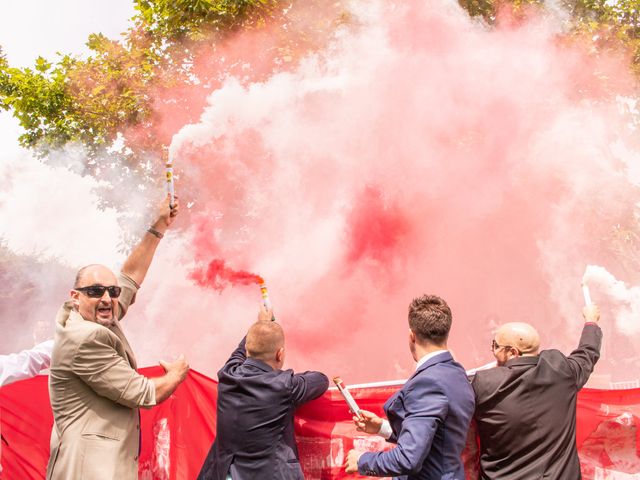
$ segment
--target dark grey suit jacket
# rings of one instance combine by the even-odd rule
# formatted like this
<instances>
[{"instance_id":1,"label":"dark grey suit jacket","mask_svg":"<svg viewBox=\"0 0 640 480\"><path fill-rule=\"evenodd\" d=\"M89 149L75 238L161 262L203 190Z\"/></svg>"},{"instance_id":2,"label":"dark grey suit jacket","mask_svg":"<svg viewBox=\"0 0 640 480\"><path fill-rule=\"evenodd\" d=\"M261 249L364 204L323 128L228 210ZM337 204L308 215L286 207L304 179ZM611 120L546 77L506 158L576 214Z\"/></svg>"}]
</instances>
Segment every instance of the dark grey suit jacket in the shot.
<instances>
[{"instance_id":1,"label":"dark grey suit jacket","mask_svg":"<svg viewBox=\"0 0 640 480\"><path fill-rule=\"evenodd\" d=\"M476 397L476 410L475 414L480 440L481 479L520 480L536 479L567 480L581 479L581 474L576 445L576 403L577 393L587 381L599 356L602 334L601 329L595 324L587 323L584 327L578 348L567 357L557 350L546 350L534 357L519 357L508 361L505 366L477 372L472 382Z\"/></svg>"},{"instance_id":2,"label":"dark grey suit jacket","mask_svg":"<svg viewBox=\"0 0 640 480\"><path fill-rule=\"evenodd\" d=\"M216 437L199 475L198 480L224 480L229 472L234 480L280 479L287 480L303 480L294 434L293 414L297 407L320 396L327 390L329 383L325 375L318 372L305 372L297 375L291 370L275 370L264 362L246 357L245 342L244 338L218 374L219 379L218 390Z\"/></svg>"}]
</instances>

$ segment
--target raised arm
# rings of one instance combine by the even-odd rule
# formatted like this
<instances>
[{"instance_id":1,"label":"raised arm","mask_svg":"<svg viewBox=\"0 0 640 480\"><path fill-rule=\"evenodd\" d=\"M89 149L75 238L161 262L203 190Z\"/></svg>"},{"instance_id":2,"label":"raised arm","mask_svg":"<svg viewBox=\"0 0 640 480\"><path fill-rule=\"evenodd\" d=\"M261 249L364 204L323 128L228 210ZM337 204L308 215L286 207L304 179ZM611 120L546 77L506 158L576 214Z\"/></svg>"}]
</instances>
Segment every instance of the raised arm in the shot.
<instances>
[{"instance_id":1,"label":"raised arm","mask_svg":"<svg viewBox=\"0 0 640 480\"><path fill-rule=\"evenodd\" d=\"M171 208L169 204L170 200L168 196L159 207L157 217L149 229L145 233L140 241L133 249L126 260L122 268L122 273L132 279L137 285L141 285L146 275L158 245L168 228L173 222L179 211L179 202L175 196L175 203Z\"/></svg>"},{"instance_id":2,"label":"raised arm","mask_svg":"<svg viewBox=\"0 0 640 480\"><path fill-rule=\"evenodd\" d=\"M587 382L600 355L600 349L602 336L602 332L598 324L600 317L600 311L597 305L583 306L583 315L585 322L578 347L568 356L569 365L575 378L578 389L582 388Z\"/></svg>"}]
</instances>

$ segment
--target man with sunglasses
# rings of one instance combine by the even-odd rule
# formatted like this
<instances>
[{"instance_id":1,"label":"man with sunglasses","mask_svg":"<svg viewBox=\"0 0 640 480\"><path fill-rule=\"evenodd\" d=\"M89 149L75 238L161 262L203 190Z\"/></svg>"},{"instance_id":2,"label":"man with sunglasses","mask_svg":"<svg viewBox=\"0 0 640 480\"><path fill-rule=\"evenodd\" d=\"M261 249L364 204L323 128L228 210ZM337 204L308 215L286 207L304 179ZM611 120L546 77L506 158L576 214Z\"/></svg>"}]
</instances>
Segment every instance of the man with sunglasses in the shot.
<instances>
[{"instance_id":1,"label":"man with sunglasses","mask_svg":"<svg viewBox=\"0 0 640 480\"><path fill-rule=\"evenodd\" d=\"M531 325L524 323L507 323L497 329L491 347L498 367L476 372L472 382L476 400L475 418L480 439L480 463L482 479L521 480L546 478L568 480L581 479L581 473L576 444L576 400L578 391L585 385L599 357L602 333L598 324L600 313L597 305L583 307L585 322L578 347L567 357L557 350L544 350L539 353L540 339L538 333Z\"/></svg>"},{"instance_id":2,"label":"man with sunglasses","mask_svg":"<svg viewBox=\"0 0 640 480\"><path fill-rule=\"evenodd\" d=\"M140 430L139 407L149 408L167 399L186 377L188 366L183 357L171 363L160 362L166 372L163 377L147 378L137 373L135 357L119 323L135 299L136 293L144 279L160 240L178 213L178 203L170 207L168 198L161 206L156 220L127 258L118 277L104 265L89 265L79 270L69 299L58 312L49 380L50 397L54 418L51 440L51 454L47 470L47 479L56 480L80 479L87 480L133 480L138 478L138 456L140 449Z\"/></svg>"}]
</instances>

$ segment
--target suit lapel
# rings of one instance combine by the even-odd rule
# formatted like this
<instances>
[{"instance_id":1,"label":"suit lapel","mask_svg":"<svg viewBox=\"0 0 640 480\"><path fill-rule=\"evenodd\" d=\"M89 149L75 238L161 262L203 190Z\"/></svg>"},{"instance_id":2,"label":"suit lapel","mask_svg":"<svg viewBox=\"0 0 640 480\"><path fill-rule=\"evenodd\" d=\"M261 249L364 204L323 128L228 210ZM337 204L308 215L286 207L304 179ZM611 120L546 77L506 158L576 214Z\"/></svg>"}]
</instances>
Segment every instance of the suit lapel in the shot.
<instances>
[{"instance_id":1,"label":"suit lapel","mask_svg":"<svg viewBox=\"0 0 640 480\"><path fill-rule=\"evenodd\" d=\"M127 340L120 326L120 322L116 321L114 325L110 329L121 341L124 347L125 353L128 361L130 365L133 369L137 369L137 362L134 354L132 349Z\"/></svg>"},{"instance_id":2,"label":"suit lapel","mask_svg":"<svg viewBox=\"0 0 640 480\"><path fill-rule=\"evenodd\" d=\"M108 329L115 334L122 343L126 359L133 369L137 369L137 363L133 351L120 327L119 320L114 325ZM56 322L63 327L66 325L67 321L80 321L85 322L82 316L72 308L71 302L66 302L59 311L56 318Z\"/></svg>"}]
</instances>

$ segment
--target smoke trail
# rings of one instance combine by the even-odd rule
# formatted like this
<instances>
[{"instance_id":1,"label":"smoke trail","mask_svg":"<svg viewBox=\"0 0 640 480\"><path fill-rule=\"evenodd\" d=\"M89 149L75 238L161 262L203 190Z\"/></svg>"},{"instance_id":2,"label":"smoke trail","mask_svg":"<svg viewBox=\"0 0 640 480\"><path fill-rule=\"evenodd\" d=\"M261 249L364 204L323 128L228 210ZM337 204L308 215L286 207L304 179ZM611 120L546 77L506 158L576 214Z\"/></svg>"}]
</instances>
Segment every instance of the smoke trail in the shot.
<instances>
[{"instance_id":1,"label":"smoke trail","mask_svg":"<svg viewBox=\"0 0 640 480\"><path fill-rule=\"evenodd\" d=\"M228 286L239 285L248 285L261 283L262 279L258 275L248 272L235 270L228 267L223 259L212 259L206 266L202 266L198 269L194 270L188 277L193 279L198 286L209 287L221 292Z\"/></svg>"},{"instance_id":2,"label":"smoke trail","mask_svg":"<svg viewBox=\"0 0 640 480\"><path fill-rule=\"evenodd\" d=\"M640 330L640 287L637 286L629 287L624 282L617 279L602 266L588 265L585 270L583 278L584 282L599 288L599 294L608 296L615 302L612 308L617 328L625 335L632 335L637 334ZM601 299L608 303L606 298Z\"/></svg>"}]
</instances>

